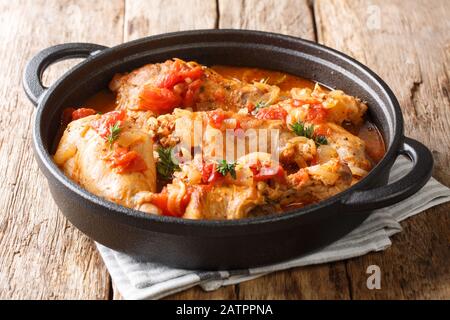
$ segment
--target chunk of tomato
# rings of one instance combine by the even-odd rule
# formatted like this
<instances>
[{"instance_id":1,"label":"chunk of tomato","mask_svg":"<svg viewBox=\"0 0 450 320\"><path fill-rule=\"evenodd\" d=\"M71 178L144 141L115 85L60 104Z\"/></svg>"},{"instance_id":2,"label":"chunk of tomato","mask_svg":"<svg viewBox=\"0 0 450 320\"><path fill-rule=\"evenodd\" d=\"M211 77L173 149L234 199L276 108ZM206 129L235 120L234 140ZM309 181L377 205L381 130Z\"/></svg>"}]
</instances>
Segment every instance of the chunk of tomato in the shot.
<instances>
[{"instance_id":1,"label":"chunk of tomato","mask_svg":"<svg viewBox=\"0 0 450 320\"><path fill-rule=\"evenodd\" d=\"M127 148L123 148L116 145L114 152L111 158L112 166L114 168L116 168L118 173L122 173L139 172L146 170L147 166L143 158L137 152L133 150L129 151Z\"/></svg>"},{"instance_id":2,"label":"chunk of tomato","mask_svg":"<svg viewBox=\"0 0 450 320\"><path fill-rule=\"evenodd\" d=\"M258 182L259 181L266 181L272 179L281 183L286 183L285 172L281 165L274 166L266 165L262 165L259 160L258 160L256 164L251 165L250 168L253 173L253 180Z\"/></svg>"},{"instance_id":3,"label":"chunk of tomato","mask_svg":"<svg viewBox=\"0 0 450 320\"><path fill-rule=\"evenodd\" d=\"M94 109L88 108L80 108L72 112L72 120L76 120L89 116L93 115L97 113Z\"/></svg>"},{"instance_id":4,"label":"chunk of tomato","mask_svg":"<svg viewBox=\"0 0 450 320\"><path fill-rule=\"evenodd\" d=\"M209 112L208 113L209 124L213 127L217 129L220 129L224 120L228 118L227 114L222 110L218 109L220 110L216 110Z\"/></svg>"},{"instance_id":5,"label":"chunk of tomato","mask_svg":"<svg viewBox=\"0 0 450 320\"><path fill-rule=\"evenodd\" d=\"M197 79L189 84L186 92L183 99L183 106L186 107L191 107L194 103L197 95L203 82L202 81L201 79Z\"/></svg>"},{"instance_id":6,"label":"chunk of tomato","mask_svg":"<svg viewBox=\"0 0 450 320\"><path fill-rule=\"evenodd\" d=\"M185 194L181 200L180 205L180 216L184 214L186 211L186 209L191 199L192 190L189 188L188 188Z\"/></svg>"},{"instance_id":7,"label":"chunk of tomato","mask_svg":"<svg viewBox=\"0 0 450 320\"><path fill-rule=\"evenodd\" d=\"M327 124L321 124L319 125L314 127L314 135L317 136L323 136L325 137L330 135L331 134L331 130Z\"/></svg>"},{"instance_id":8,"label":"chunk of tomato","mask_svg":"<svg viewBox=\"0 0 450 320\"><path fill-rule=\"evenodd\" d=\"M181 105L182 100L180 96L176 94L172 91L166 88L159 88L146 85L142 90L139 96L140 97L139 108L151 111L159 115L172 112L174 108Z\"/></svg>"},{"instance_id":9,"label":"chunk of tomato","mask_svg":"<svg viewBox=\"0 0 450 320\"><path fill-rule=\"evenodd\" d=\"M259 109L258 113L256 114L256 118L260 119L271 120L281 120L285 121L288 114L286 110L280 106L269 106L271 107L263 108Z\"/></svg>"},{"instance_id":10,"label":"chunk of tomato","mask_svg":"<svg viewBox=\"0 0 450 320\"><path fill-rule=\"evenodd\" d=\"M158 207L160 209L161 209L163 215L170 215L168 208L168 195L167 190L165 187L160 193L156 193L152 195L151 203Z\"/></svg>"},{"instance_id":11,"label":"chunk of tomato","mask_svg":"<svg viewBox=\"0 0 450 320\"><path fill-rule=\"evenodd\" d=\"M178 60L174 61L165 75L163 75L157 86L163 88L171 89L177 84L185 81L188 79L192 82L202 77L203 73L203 69L199 66L192 68L186 65L182 65L184 64Z\"/></svg>"},{"instance_id":12,"label":"chunk of tomato","mask_svg":"<svg viewBox=\"0 0 450 320\"><path fill-rule=\"evenodd\" d=\"M163 189L160 193L156 193L152 195L151 203L158 207L162 212L163 215L168 216L173 216L180 217L184 214L189 203L191 198L192 190L188 188L186 191L179 204L179 206L175 203L169 203L169 197L168 193L167 188L163 188Z\"/></svg>"},{"instance_id":13,"label":"chunk of tomato","mask_svg":"<svg viewBox=\"0 0 450 320\"><path fill-rule=\"evenodd\" d=\"M293 175L293 179L292 179L295 184L300 186L301 185L305 183L309 180L309 176L306 170L302 168L298 172Z\"/></svg>"},{"instance_id":14,"label":"chunk of tomato","mask_svg":"<svg viewBox=\"0 0 450 320\"><path fill-rule=\"evenodd\" d=\"M203 165L202 172L202 183L207 184L213 184L221 180L222 180L223 176L218 172L217 171L217 164L215 163L208 163Z\"/></svg>"},{"instance_id":15,"label":"chunk of tomato","mask_svg":"<svg viewBox=\"0 0 450 320\"><path fill-rule=\"evenodd\" d=\"M317 124L325 123L328 115L328 111L322 104L318 103L319 104L314 104L310 105L310 107L307 112L306 119L304 119L308 122L311 122Z\"/></svg>"},{"instance_id":16,"label":"chunk of tomato","mask_svg":"<svg viewBox=\"0 0 450 320\"><path fill-rule=\"evenodd\" d=\"M91 127L102 137L106 139L111 133L111 129L115 124L119 123L124 120L126 115L124 111L123 110L119 110L117 111L113 111L103 114L100 119L95 120L91 122Z\"/></svg>"},{"instance_id":17,"label":"chunk of tomato","mask_svg":"<svg viewBox=\"0 0 450 320\"><path fill-rule=\"evenodd\" d=\"M204 73L203 69L199 66L186 70L182 71L181 74L183 78L183 80L189 79L192 81L196 80L202 77Z\"/></svg>"}]
</instances>

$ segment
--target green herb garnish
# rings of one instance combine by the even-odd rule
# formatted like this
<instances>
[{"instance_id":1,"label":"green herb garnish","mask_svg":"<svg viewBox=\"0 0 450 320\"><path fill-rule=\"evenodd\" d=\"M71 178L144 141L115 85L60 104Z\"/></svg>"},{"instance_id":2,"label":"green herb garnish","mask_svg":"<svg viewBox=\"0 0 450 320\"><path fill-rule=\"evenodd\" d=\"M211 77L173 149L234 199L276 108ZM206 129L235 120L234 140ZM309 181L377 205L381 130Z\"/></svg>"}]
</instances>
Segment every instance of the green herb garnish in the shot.
<instances>
[{"instance_id":1,"label":"green herb garnish","mask_svg":"<svg viewBox=\"0 0 450 320\"><path fill-rule=\"evenodd\" d=\"M252 113L255 114L256 114L260 111L259 110L268 106L267 102L263 101L258 101L260 102L257 102L254 109Z\"/></svg>"},{"instance_id":2,"label":"green herb garnish","mask_svg":"<svg viewBox=\"0 0 450 320\"><path fill-rule=\"evenodd\" d=\"M220 173L222 176L226 176L229 173L233 179L236 179L236 170L235 172L236 163L227 163L227 161L225 160L223 160L219 162L218 161L218 165L216 171Z\"/></svg>"},{"instance_id":3,"label":"green herb garnish","mask_svg":"<svg viewBox=\"0 0 450 320\"><path fill-rule=\"evenodd\" d=\"M314 130L314 125L307 125L302 122L298 122L291 125L291 129L295 132L296 135L306 137L306 138L314 140L317 146L323 145L327 145L329 143L328 142L325 136L321 135L315 135Z\"/></svg>"},{"instance_id":4,"label":"green herb garnish","mask_svg":"<svg viewBox=\"0 0 450 320\"><path fill-rule=\"evenodd\" d=\"M267 107L267 103L263 101L259 101L255 106L255 109L259 109Z\"/></svg>"},{"instance_id":5,"label":"green herb garnish","mask_svg":"<svg viewBox=\"0 0 450 320\"><path fill-rule=\"evenodd\" d=\"M321 135L317 135L314 140L317 145L327 145L328 143L328 142L325 136Z\"/></svg>"},{"instance_id":6,"label":"green herb garnish","mask_svg":"<svg viewBox=\"0 0 450 320\"><path fill-rule=\"evenodd\" d=\"M303 136L309 139L312 139L314 134L314 126L312 125L306 125L302 122L298 122L291 125L292 130L294 131L297 136Z\"/></svg>"},{"instance_id":7,"label":"green herb garnish","mask_svg":"<svg viewBox=\"0 0 450 320\"><path fill-rule=\"evenodd\" d=\"M119 122L117 122L112 126L110 128L110 133L107 137L107 141L108 141L111 147L112 147L113 144L115 140L119 137L121 130Z\"/></svg>"},{"instance_id":8,"label":"green herb garnish","mask_svg":"<svg viewBox=\"0 0 450 320\"><path fill-rule=\"evenodd\" d=\"M173 148L167 148L159 147L157 151L159 156L159 160L156 165L158 174L165 180L169 180L173 178L173 174L175 171L179 171L181 170L178 164L174 163L172 157L172 152Z\"/></svg>"}]
</instances>

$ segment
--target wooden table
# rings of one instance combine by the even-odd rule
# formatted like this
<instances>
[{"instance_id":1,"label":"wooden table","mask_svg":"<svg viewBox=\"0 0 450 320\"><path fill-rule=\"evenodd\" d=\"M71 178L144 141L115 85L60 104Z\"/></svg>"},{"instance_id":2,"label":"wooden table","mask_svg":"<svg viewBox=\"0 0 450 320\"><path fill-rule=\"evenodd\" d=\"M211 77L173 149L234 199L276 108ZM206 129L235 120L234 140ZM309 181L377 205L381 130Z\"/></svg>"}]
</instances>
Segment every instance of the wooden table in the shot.
<instances>
[{"instance_id":1,"label":"wooden table","mask_svg":"<svg viewBox=\"0 0 450 320\"><path fill-rule=\"evenodd\" d=\"M31 135L33 108L26 98L21 87L22 70L27 60L40 49L63 42L91 42L111 46L140 37L172 31L205 28L238 28L274 31L314 40L347 53L373 69L391 86L400 101L406 125L406 134L426 144L432 149L436 162L434 177L450 186L450 103L449 99L450 37L450 2L446 0L401 1L375 0L344 1L340 0L247 0L102 0L38 0L20 1L0 0L0 125L0 178L0 298L66 299L115 299L120 298L91 240L74 228L60 213L50 196L45 179L39 171L31 150ZM278 272L243 284L225 287L210 293L194 288L169 298L230 299L251 299L270 298L305 299L450 298L450 204L445 204L429 210L403 223L404 231L393 237L393 245L388 250L345 261ZM366 267L372 264L380 266L382 274L382 290L366 289ZM49 84L66 70L71 63L60 63L52 67L45 78Z\"/></svg>"}]
</instances>

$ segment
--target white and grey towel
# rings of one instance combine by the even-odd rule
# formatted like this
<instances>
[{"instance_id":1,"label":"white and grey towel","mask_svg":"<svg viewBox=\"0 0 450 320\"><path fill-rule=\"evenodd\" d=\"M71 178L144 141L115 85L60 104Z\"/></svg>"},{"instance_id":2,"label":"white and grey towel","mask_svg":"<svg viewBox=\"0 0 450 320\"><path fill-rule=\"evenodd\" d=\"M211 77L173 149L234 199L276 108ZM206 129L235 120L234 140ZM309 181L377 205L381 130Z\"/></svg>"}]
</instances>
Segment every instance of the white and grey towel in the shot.
<instances>
[{"instance_id":1,"label":"white and grey towel","mask_svg":"<svg viewBox=\"0 0 450 320\"><path fill-rule=\"evenodd\" d=\"M298 258L268 266L242 270L224 271L202 271L175 269L160 264L136 260L132 256L112 250L97 243L98 249L111 275L113 281L122 295L126 299L157 299L199 285L205 290L215 290L222 286L241 282L262 276L271 272L302 266L347 259L365 254L372 251L380 251L388 248L391 244L390 236L403 230L398 222L439 204L450 201L450 189L432 178L421 190L409 198L397 204L376 211L354 231L332 244L320 250ZM394 165L390 175L390 181L394 181L406 173L411 168L411 163L404 158L399 158Z\"/></svg>"}]
</instances>

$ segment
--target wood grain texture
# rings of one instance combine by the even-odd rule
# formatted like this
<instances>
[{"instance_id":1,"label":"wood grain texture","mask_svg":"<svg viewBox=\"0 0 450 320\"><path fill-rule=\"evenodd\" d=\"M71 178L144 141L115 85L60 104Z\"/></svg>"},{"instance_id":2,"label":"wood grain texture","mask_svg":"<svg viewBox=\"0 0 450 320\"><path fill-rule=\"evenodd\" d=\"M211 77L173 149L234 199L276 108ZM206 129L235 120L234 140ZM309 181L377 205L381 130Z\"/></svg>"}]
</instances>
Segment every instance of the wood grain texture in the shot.
<instances>
[{"instance_id":1,"label":"wood grain texture","mask_svg":"<svg viewBox=\"0 0 450 320\"><path fill-rule=\"evenodd\" d=\"M0 298L31 299L64 299L71 298L94 299L108 299L110 292L110 278L92 242L68 223L51 199L45 178L39 171L33 156L31 145L31 132L34 109L23 92L21 82L23 65L38 51L51 45L73 41L87 41L110 45L118 43L122 40L122 19L123 5L122 1L39 1L12 1L1 0L0 5L0 64L0 123L5 130L0 130L0 175L3 179L0 188ZM55 68L48 75L47 83L63 70Z\"/></svg>"},{"instance_id":2,"label":"wood grain texture","mask_svg":"<svg viewBox=\"0 0 450 320\"><path fill-rule=\"evenodd\" d=\"M358 1L318 0L314 3L319 42L347 53L367 65L380 75L394 91L401 105L405 121L405 134L426 144L433 152L436 164L433 176L448 186L450 185L450 172L447 167L450 162L450 103L449 99L450 33L450 1L442 0L405 2L399 0L386 2L382 0ZM403 222L404 232L393 237L393 246L384 252L371 254L346 262L350 279L352 299L379 298L416 299L441 298L448 299L450 295L450 270L448 266L450 259L450 225L449 204L444 204ZM369 264L378 264L382 272L382 290L368 290L365 284L367 276L365 270Z\"/></svg>"},{"instance_id":3,"label":"wood grain texture","mask_svg":"<svg viewBox=\"0 0 450 320\"><path fill-rule=\"evenodd\" d=\"M267 0L263 1L253 0L219 0L219 28L230 28L249 29L287 34L300 37L311 40L315 40L313 17L308 0Z\"/></svg>"},{"instance_id":4,"label":"wood grain texture","mask_svg":"<svg viewBox=\"0 0 450 320\"><path fill-rule=\"evenodd\" d=\"M349 293L349 286L346 273L345 264L341 262L337 263L303 267L285 271L273 273L257 279L239 284L238 291L238 298L243 300L250 299L332 299L346 300L350 298Z\"/></svg>"},{"instance_id":5,"label":"wood grain texture","mask_svg":"<svg viewBox=\"0 0 450 320\"><path fill-rule=\"evenodd\" d=\"M147 36L164 33L185 30L215 28L217 21L217 9L215 0L185 0L181 1L175 0L126 0L125 23L124 41L128 41Z\"/></svg>"}]
</instances>

